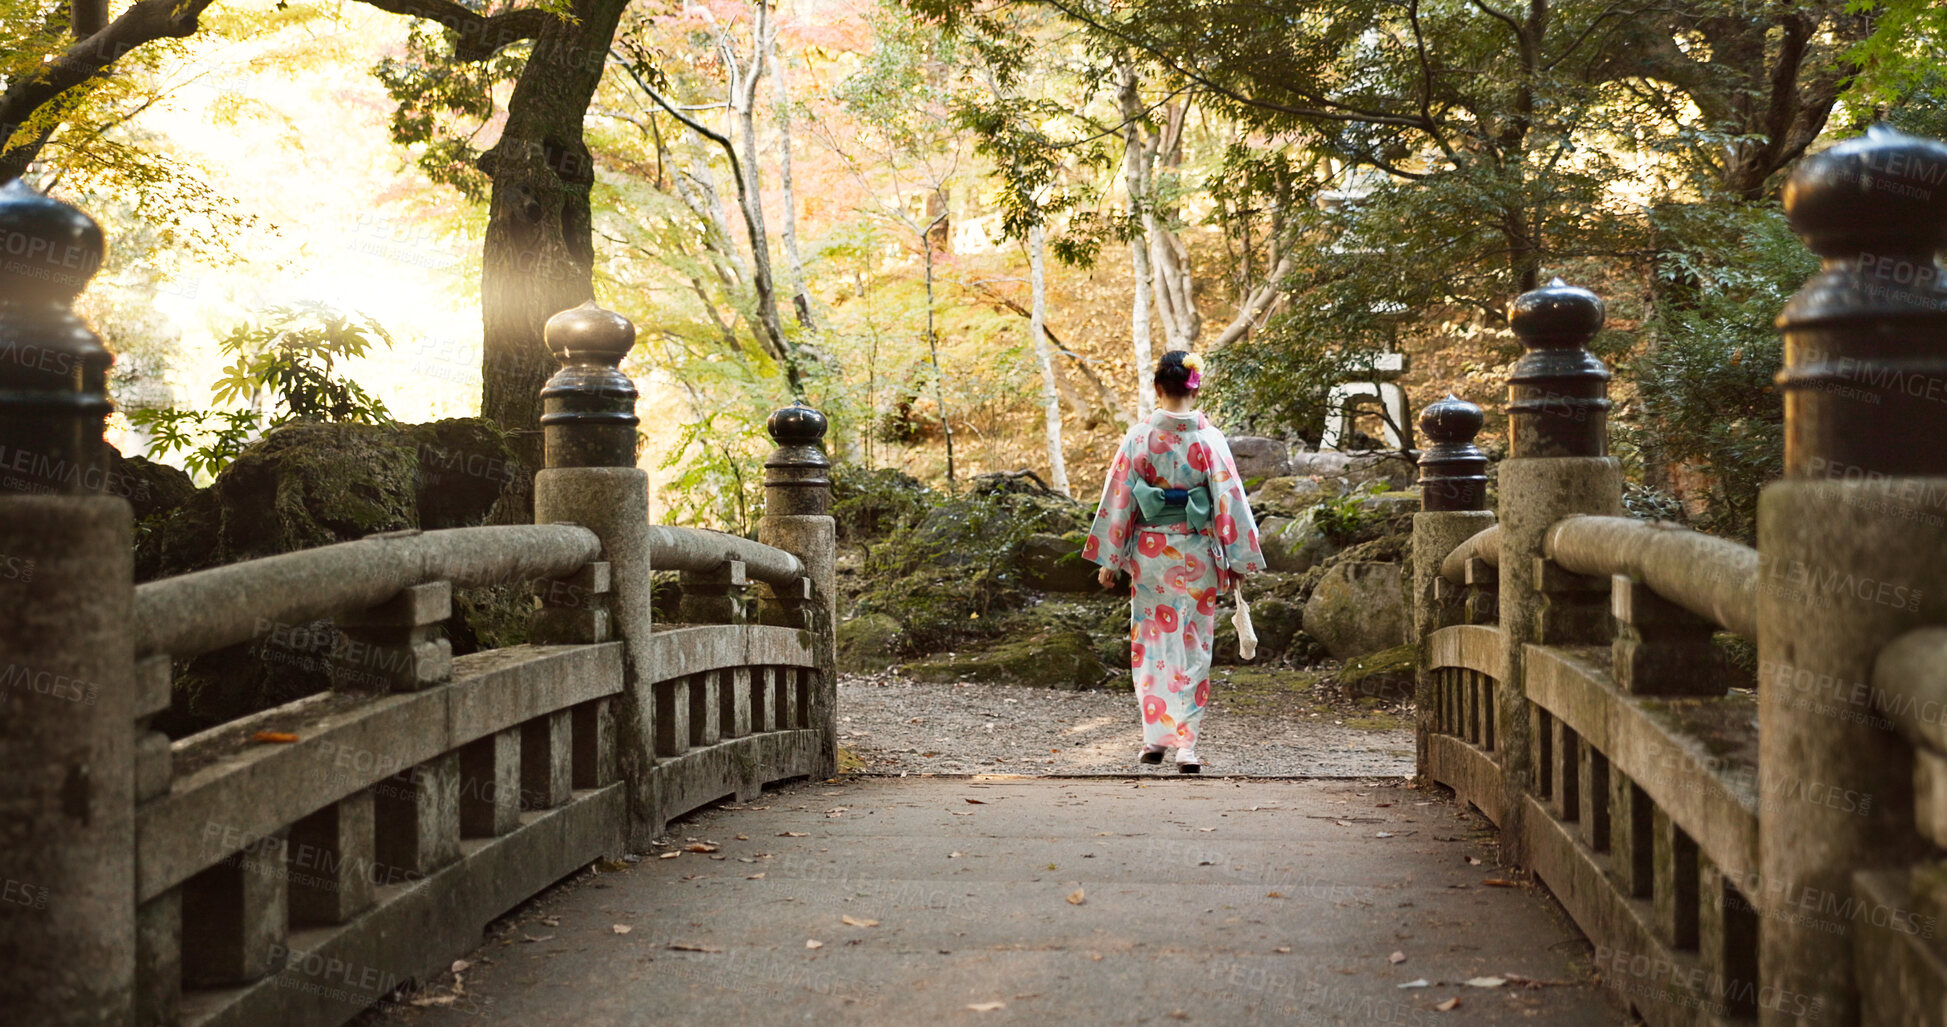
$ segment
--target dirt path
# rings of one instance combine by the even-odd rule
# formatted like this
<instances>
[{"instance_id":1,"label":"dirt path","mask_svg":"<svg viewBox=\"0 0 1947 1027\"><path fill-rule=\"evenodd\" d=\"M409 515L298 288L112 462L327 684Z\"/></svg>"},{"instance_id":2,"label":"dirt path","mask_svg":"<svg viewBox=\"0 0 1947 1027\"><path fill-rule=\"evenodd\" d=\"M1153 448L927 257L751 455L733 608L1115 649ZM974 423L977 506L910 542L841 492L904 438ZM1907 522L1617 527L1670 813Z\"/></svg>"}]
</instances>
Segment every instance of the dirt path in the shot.
<instances>
[{"instance_id":1,"label":"dirt path","mask_svg":"<svg viewBox=\"0 0 1947 1027\"><path fill-rule=\"evenodd\" d=\"M858 758L857 773L886 775L994 773L1042 775L1174 773L1173 766L1141 767L1133 757L1142 740L1136 702L1127 691L1068 692L1037 688L976 684L919 684L892 674L843 677L838 692L840 744ZM1397 706L1349 703L1322 693L1309 672L1217 667L1199 751L1210 774L1262 777L1409 777L1413 771L1412 713Z\"/></svg>"}]
</instances>

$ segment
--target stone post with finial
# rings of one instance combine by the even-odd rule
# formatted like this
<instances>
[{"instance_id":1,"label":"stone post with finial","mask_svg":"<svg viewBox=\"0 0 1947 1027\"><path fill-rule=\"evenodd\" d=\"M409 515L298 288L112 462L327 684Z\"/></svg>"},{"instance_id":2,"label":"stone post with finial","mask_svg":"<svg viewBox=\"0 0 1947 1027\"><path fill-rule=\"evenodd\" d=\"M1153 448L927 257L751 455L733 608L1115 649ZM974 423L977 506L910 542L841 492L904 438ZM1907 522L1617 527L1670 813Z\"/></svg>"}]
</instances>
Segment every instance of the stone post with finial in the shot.
<instances>
[{"instance_id":1,"label":"stone post with finial","mask_svg":"<svg viewBox=\"0 0 1947 1027\"><path fill-rule=\"evenodd\" d=\"M657 718L669 714L656 706L652 687L648 475L636 465L637 389L618 366L635 344L636 328L627 318L589 302L554 315L544 327L544 342L562 366L542 389L544 466L535 481L535 523L574 523L594 531L602 540L601 566L585 568L578 580L541 583L542 602L532 627L536 641L565 643L617 640L625 643L625 689L614 701L599 729L613 732L620 773L629 786L629 848L642 849L663 827L653 775Z\"/></svg>"},{"instance_id":2,"label":"stone post with finial","mask_svg":"<svg viewBox=\"0 0 1947 1027\"><path fill-rule=\"evenodd\" d=\"M1502 859L1525 865L1525 796L1536 793L1538 733L1548 731L1553 754L1573 752L1578 739L1563 736L1562 724L1531 724L1530 706L1522 686L1524 648L1530 643L1593 640L1564 634L1562 624L1583 624L1596 614L1605 625L1608 579L1568 575L1544 559L1544 539L1548 528L1572 514L1618 515L1622 512L1620 466L1608 453L1606 431L1608 370L1586 347L1605 323L1604 304L1593 292L1557 280L1519 296L1510 304L1509 323L1526 352L1516 362L1509 378L1509 456L1499 467L1499 613L1506 672L1494 691L1496 746L1505 777Z\"/></svg>"},{"instance_id":3,"label":"stone post with finial","mask_svg":"<svg viewBox=\"0 0 1947 1027\"><path fill-rule=\"evenodd\" d=\"M1879 714L1888 698L1872 686L1875 661L1884 646L1913 627L1947 621L1947 284L1935 256L1947 242L1947 145L1879 128L1806 159L1787 183L1783 199L1792 227L1824 263L1777 318L1784 339L1784 366L1777 376L1785 409L1785 478L1766 487L1759 503L1758 651L1760 852L1762 925L1758 973L1766 991L1802 996L1823 1023L1912 1022L1896 987L1863 996L1867 1004L1890 999L1894 1007L1864 1014L1858 981L1870 972L1891 983L1883 958L1856 967L1855 957L1907 945L1912 913L1849 917L1798 915L1810 903L1852 903L1857 873L1886 867L1905 879L1922 846L1914 825L1915 760L1909 747ZM1766 1025L1800 1022L1791 1009L1764 1007L1759 1016ZM1829 805L1812 797L1850 797Z\"/></svg>"},{"instance_id":4,"label":"stone post with finial","mask_svg":"<svg viewBox=\"0 0 1947 1027\"><path fill-rule=\"evenodd\" d=\"M1422 410L1419 420L1420 433L1430 443L1419 457L1422 511L1414 515L1412 563L1415 633L1421 647L1416 692L1418 719L1416 734L1417 765L1423 775L1426 770L1428 737L1438 713L1432 674L1427 671L1427 636L1437 629L1461 622L1464 597L1439 575L1444 558L1460 543L1494 523L1494 514L1486 508L1486 454L1473 443L1484 423L1481 407L1450 394Z\"/></svg>"},{"instance_id":5,"label":"stone post with finial","mask_svg":"<svg viewBox=\"0 0 1947 1027\"><path fill-rule=\"evenodd\" d=\"M815 640L819 670L807 693L806 726L818 731L822 738L817 776L829 776L836 772L836 660L835 523L831 515L830 462L822 445L829 424L823 414L801 403L774 411L766 426L777 447L765 465L766 510L759 526L759 541L795 554L804 562L813 589L808 604L795 597L775 597L789 600L780 606L801 605Z\"/></svg>"},{"instance_id":6,"label":"stone post with finial","mask_svg":"<svg viewBox=\"0 0 1947 1027\"><path fill-rule=\"evenodd\" d=\"M92 218L15 180L0 190L0 611L0 672L8 686L0 689L0 870L10 901L0 919L0 1007L11 1022L57 1025L132 1022L135 1016L134 750L136 705L132 630L132 513L126 500L103 494L103 422L110 409L104 383L110 355L71 306L100 265L104 240Z\"/></svg>"}]
</instances>

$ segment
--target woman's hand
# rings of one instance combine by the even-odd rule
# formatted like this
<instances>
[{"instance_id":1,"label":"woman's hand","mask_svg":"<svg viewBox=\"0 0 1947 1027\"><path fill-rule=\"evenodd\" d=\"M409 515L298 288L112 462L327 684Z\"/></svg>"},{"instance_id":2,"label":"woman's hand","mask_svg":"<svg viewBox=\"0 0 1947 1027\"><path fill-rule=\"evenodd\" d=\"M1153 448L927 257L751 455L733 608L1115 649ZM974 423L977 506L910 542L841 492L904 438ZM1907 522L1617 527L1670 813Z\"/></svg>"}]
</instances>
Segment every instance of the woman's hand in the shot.
<instances>
[{"instance_id":1,"label":"woman's hand","mask_svg":"<svg viewBox=\"0 0 1947 1027\"><path fill-rule=\"evenodd\" d=\"M1110 567L1104 566L1099 569L1096 578L1104 589L1111 589L1115 587L1117 571Z\"/></svg>"}]
</instances>

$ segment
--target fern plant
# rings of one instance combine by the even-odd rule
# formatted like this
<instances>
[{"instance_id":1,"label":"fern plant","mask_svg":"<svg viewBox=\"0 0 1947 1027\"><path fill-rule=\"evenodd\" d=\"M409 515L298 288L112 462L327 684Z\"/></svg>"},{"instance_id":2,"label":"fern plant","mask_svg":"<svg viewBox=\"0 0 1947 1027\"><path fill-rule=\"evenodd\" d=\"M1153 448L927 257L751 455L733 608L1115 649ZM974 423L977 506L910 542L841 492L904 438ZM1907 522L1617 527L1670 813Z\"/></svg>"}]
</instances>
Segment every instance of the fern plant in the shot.
<instances>
[{"instance_id":1,"label":"fern plant","mask_svg":"<svg viewBox=\"0 0 1947 1027\"><path fill-rule=\"evenodd\" d=\"M372 424L394 423L382 401L342 374L340 360L366 356L374 344L393 345L392 337L372 318L313 302L270 307L263 323L240 322L219 343L230 362L212 385L212 399L218 408L199 410L155 409L130 411L130 424L150 432L152 454L159 456L181 453L185 469L199 480L209 480L226 468L250 443L270 429L295 420Z\"/></svg>"}]
</instances>

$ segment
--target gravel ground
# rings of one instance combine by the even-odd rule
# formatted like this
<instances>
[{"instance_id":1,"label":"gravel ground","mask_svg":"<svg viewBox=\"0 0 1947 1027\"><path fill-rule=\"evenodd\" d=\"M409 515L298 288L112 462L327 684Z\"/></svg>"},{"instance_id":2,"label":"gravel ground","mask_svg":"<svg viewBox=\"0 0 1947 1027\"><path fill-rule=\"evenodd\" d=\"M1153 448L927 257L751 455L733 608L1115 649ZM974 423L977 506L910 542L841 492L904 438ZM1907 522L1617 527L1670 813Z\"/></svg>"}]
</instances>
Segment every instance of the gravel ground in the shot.
<instances>
[{"instance_id":1,"label":"gravel ground","mask_svg":"<svg viewBox=\"0 0 1947 1027\"><path fill-rule=\"evenodd\" d=\"M1138 708L1130 691L1067 692L1041 688L975 684L922 684L890 674L843 676L838 687L840 745L860 760L857 772L871 775L1008 773L1046 776L1175 772L1173 765L1144 766L1134 760L1141 738ZM1414 771L1411 709L1370 710L1292 690L1268 698L1262 684L1278 676L1254 670L1254 689L1228 688L1228 669L1217 668L1199 750L1207 774L1259 777L1409 777ZM1289 680L1309 680L1305 672L1291 671Z\"/></svg>"}]
</instances>

